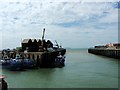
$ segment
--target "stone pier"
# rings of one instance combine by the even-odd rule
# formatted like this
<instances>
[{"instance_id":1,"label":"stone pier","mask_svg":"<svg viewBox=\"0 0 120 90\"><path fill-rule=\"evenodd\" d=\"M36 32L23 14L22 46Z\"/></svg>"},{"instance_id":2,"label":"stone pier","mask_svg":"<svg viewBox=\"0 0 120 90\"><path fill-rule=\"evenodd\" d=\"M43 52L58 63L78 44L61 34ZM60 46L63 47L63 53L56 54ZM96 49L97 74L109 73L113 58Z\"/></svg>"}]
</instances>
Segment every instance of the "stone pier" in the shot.
<instances>
[{"instance_id":1,"label":"stone pier","mask_svg":"<svg viewBox=\"0 0 120 90\"><path fill-rule=\"evenodd\" d=\"M120 59L120 49L108 49L94 48L90 48L89 47L88 52L93 54L105 56L113 58Z\"/></svg>"}]
</instances>

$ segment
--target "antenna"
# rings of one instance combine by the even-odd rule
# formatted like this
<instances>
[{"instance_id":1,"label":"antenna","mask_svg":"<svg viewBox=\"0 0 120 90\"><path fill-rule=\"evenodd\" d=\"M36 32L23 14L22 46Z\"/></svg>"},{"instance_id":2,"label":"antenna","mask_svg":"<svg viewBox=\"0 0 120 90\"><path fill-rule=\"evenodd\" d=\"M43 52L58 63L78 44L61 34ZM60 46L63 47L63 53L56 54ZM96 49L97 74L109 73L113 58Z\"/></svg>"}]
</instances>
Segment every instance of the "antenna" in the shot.
<instances>
[{"instance_id":1,"label":"antenna","mask_svg":"<svg viewBox=\"0 0 120 90\"><path fill-rule=\"evenodd\" d=\"M56 45L57 46L59 47L59 46L56 40L55 39Z\"/></svg>"},{"instance_id":2,"label":"antenna","mask_svg":"<svg viewBox=\"0 0 120 90\"><path fill-rule=\"evenodd\" d=\"M43 32L42 40L44 40L45 29L44 27Z\"/></svg>"}]
</instances>

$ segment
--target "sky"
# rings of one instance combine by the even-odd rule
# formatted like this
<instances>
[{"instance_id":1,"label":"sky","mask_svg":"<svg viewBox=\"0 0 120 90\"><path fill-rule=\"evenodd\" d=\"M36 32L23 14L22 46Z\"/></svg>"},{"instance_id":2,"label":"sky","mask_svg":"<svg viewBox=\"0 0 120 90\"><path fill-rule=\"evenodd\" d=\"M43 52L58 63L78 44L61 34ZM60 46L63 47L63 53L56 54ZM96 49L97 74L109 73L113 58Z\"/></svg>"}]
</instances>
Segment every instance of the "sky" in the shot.
<instances>
[{"instance_id":1,"label":"sky","mask_svg":"<svg viewBox=\"0 0 120 90\"><path fill-rule=\"evenodd\" d=\"M24 0L0 0L0 49L7 48L11 48L20 47L21 45L21 41L24 39L28 38L35 39L42 38L42 32L44 27L46 30L45 35L45 39L48 40L48 39L55 43L55 39L61 45L66 48L87 48L92 47L96 45L103 45L109 43L114 43L118 42L118 11L120 7L117 2L119 2L119 0L78 0L68 0L58 0L60 1L54 0Z\"/></svg>"}]
</instances>

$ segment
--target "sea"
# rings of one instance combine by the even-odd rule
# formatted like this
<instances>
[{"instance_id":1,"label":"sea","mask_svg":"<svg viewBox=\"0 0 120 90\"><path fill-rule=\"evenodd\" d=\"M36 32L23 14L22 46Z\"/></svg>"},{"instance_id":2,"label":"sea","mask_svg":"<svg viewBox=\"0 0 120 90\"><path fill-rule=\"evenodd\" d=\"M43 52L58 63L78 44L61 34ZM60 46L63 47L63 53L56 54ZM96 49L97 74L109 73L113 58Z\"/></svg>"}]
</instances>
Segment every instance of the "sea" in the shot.
<instances>
[{"instance_id":1,"label":"sea","mask_svg":"<svg viewBox=\"0 0 120 90\"><path fill-rule=\"evenodd\" d=\"M67 49L66 55L65 66L66 67L60 68L46 68L32 69L28 69L24 71L10 71L6 69L0 69L0 72L4 75L8 77L4 80L6 80L9 88L118 88L118 81L119 77L118 74L118 70L119 60L103 56L96 55L88 53L87 49Z\"/></svg>"}]
</instances>

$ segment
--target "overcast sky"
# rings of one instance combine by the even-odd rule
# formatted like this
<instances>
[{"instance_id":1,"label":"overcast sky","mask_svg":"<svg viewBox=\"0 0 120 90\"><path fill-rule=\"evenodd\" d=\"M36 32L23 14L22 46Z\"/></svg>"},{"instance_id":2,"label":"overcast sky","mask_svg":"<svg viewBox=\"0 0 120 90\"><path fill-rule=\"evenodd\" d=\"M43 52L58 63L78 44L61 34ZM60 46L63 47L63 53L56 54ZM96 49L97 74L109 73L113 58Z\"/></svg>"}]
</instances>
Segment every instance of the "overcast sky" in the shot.
<instances>
[{"instance_id":1,"label":"overcast sky","mask_svg":"<svg viewBox=\"0 0 120 90\"><path fill-rule=\"evenodd\" d=\"M76 2L71 0L71 2L67 2L67 0L63 1L63 0L59 1L43 0L39 1L31 0L26 0L22 1L18 0L15 1L11 0L1 0L0 3L0 37L1 35L0 42L0 49L5 48L12 48L21 46L21 41L25 38L37 38L37 39L42 37L42 32L43 28L46 28L45 37L47 39L49 39L53 41L53 43L56 39L60 45L61 43L63 47L78 48L87 48L91 47L95 45L102 45L108 43L112 43L118 42L118 10L120 7L116 2L120 0L106 0L106 2L100 2L100 0L97 2L90 0L77 0Z\"/></svg>"}]
</instances>

